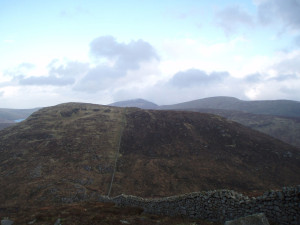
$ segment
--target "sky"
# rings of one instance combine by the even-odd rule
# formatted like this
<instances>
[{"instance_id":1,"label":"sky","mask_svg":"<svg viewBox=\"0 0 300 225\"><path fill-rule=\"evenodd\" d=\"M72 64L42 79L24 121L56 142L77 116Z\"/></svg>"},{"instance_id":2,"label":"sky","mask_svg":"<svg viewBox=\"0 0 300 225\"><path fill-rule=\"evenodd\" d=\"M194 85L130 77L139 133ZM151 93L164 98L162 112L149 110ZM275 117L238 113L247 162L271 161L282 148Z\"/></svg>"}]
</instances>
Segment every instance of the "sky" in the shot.
<instances>
[{"instance_id":1,"label":"sky","mask_svg":"<svg viewBox=\"0 0 300 225\"><path fill-rule=\"evenodd\" d=\"M160 105L171 104L214 96L230 96L245 100L263 100L286 99L300 101L300 0L212 0L208 1L196 0L112 0L108 1L96 0L53 0L49 1L27 0L0 0L0 108L28 108L49 106L67 102L81 102L101 104L107 104L117 101L139 98L145 99Z\"/></svg>"}]
</instances>

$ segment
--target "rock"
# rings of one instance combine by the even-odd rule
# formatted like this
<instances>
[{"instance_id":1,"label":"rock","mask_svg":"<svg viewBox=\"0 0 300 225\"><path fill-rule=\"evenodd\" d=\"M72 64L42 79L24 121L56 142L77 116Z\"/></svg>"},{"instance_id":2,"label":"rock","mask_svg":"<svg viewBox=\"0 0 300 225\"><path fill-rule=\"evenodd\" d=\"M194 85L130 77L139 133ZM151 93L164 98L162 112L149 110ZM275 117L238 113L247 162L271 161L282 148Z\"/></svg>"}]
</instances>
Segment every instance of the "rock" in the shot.
<instances>
[{"instance_id":1,"label":"rock","mask_svg":"<svg viewBox=\"0 0 300 225\"><path fill-rule=\"evenodd\" d=\"M12 225L14 222L10 220L6 219L2 220L1 221L1 225Z\"/></svg>"},{"instance_id":2,"label":"rock","mask_svg":"<svg viewBox=\"0 0 300 225\"><path fill-rule=\"evenodd\" d=\"M33 220L27 223L30 224L34 224L36 221L36 219Z\"/></svg>"},{"instance_id":3,"label":"rock","mask_svg":"<svg viewBox=\"0 0 300 225\"><path fill-rule=\"evenodd\" d=\"M264 213L259 213L257 214L256 214L244 217L234 220L230 221L226 221L225 224L226 225L269 225L269 223Z\"/></svg>"},{"instance_id":4,"label":"rock","mask_svg":"<svg viewBox=\"0 0 300 225\"><path fill-rule=\"evenodd\" d=\"M61 219L59 217L54 224L55 225L61 225Z\"/></svg>"}]
</instances>

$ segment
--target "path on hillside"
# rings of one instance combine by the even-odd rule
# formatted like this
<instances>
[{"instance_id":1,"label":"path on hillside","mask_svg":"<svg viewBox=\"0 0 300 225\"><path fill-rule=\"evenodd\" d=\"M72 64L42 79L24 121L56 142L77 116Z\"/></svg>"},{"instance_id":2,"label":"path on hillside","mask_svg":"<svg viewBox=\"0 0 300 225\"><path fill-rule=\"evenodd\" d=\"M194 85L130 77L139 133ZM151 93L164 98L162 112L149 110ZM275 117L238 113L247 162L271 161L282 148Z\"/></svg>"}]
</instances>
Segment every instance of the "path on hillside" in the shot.
<instances>
[{"instance_id":1,"label":"path on hillside","mask_svg":"<svg viewBox=\"0 0 300 225\"><path fill-rule=\"evenodd\" d=\"M126 122L126 116L127 108L124 108L123 113L122 123L119 134L118 143L116 150L115 158L114 167L111 180L107 196L110 197L110 195L114 179L116 170L118 157L119 155L121 142L123 134L124 128L125 130Z\"/></svg>"}]
</instances>

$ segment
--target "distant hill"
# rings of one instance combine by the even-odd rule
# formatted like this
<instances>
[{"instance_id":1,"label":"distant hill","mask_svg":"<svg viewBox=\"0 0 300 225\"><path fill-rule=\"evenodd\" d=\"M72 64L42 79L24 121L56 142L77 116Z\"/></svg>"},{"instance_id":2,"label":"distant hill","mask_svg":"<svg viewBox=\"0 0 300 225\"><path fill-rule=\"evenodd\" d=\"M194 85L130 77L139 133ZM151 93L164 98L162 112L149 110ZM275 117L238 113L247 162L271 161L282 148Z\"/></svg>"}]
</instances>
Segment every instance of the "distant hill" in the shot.
<instances>
[{"instance_id":1,"label":"distant hill","mask_svg":"<svg viewBox=\"0 0 300 225\"><path fill-rule=\"evenodd\" d=\"M15 124L18 120L22 120L25 119L34 112L38 110L40 108L28 109L16 109L0 108L0 130L4 128L8 127Z\"/></svg>"},{"instance_id":2,"label":"distant hill","mask_svg":"<svg viewBox=\"0 0 300 225\"><path fill-rule=\"evenodd\" d=\"M142 99L131 99L133 100L120 101L110 104L110 106L125 107L135 107L143 109L155 109L159 106L156 104L146 100Z\"/></svg>"},{"instance_id":3,"label":"distant hill","mask_svg":"<svg viewBox=\"0 0 300 225\"><path fill-rule=\"evenodd\" d=\"M163 110L170 109L174 110L181 109L219 109L240 111L250 113L258 114L273 115L291 117L300 117L300 102L296 101L286 100L272 100L250 101L245 101L232 97L212 97L187 102L171 105L158 106L158 109L165 109Z\"/></svg>"},{"instance_id":4,"label":"distant hill","mask_svg":"<svg viewBox=\"0 0 300 225\"><path fill-rule=\"evenodd\" d=\"M97 200L100 195L116 196L122 193L146 197L168 196L196 191L216 189L231 189L247 193L272 189L278 189L284 186L296 185L300 183L300 153L298 149L271 137L216 115L195 112L146 110L135 108L123 108L80 103L69 103L41 109L23 121L0 132L0 208L20 206L42 206L46 204L54 204L69 203L86 200Z\"/></svg>"},{"instance_id":5,"label":"distant hill","mask_svg":"<svg viewBox=\"0 0 300 225\"><path fill-rule=\"evenodd\" d=\"M0 123L1 121L2 120L13 121L21 119L25 119L34 112L38 110L40 108L26 109L16 109L0 108Z\"/></svg>"}]
</instances>

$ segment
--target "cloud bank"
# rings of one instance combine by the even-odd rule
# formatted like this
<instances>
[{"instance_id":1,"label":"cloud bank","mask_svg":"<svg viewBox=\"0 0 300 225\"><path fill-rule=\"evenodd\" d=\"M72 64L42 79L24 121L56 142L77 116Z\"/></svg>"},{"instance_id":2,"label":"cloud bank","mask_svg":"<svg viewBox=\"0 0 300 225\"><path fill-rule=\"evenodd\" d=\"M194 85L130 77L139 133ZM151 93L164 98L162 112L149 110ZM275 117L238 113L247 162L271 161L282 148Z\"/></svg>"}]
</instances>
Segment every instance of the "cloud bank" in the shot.
<instances>
[{"instance_id":1,"label":"cloud bank","mask_svg":"<svg viewBox=\"0 0 300 225\"><path fill-rule=\"evenodd\" d=\"M296 100L294 96L300 96L300 68L299 64L300 58L300 51L283 53L265 70L242 77L235 77L228 71L209 71L199 68L189 68L165 75L161 70L161 60L153 46L149 43L142 40L132 41L128 43L117 42L113 36L101 36L90 42L90 54L92 59L90 63L54 60L48 64L46 75L38 76L27 75L36 67L28 63L23 63L16 67L7 71L6 76L11 78L10 81L0 82L0 97L4 98L5 94L26 92L32 95L36 94L42 96L51 93L53 102L61 97L61 102L72 101L94 102L107 104L115 101L133 98L144 98L159 104L169 104L206 97L221 95L233 96L243 99L274 99L283 98ZM20 101L23 95L19 95Z\"/></svg>"}]
</instances>

